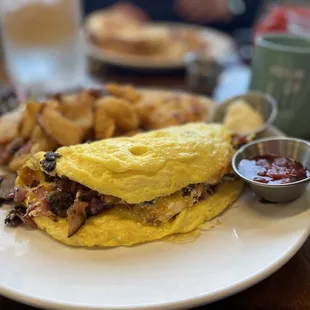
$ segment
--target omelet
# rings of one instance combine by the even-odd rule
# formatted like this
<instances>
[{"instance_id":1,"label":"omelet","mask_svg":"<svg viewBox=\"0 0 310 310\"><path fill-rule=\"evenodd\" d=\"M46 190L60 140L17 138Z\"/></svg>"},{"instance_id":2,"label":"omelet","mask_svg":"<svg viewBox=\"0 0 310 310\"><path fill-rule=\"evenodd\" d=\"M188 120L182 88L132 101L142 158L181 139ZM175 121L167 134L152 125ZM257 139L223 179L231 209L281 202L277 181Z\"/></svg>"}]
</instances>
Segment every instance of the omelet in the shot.
<instances>
[{"instance_id":1,"label":"omelet","mask_svg":"<svg viewBox=\"0 0 310 310\"><path fill-rule=\"evenodd\" d=\"M240 180L231 178L231 161L234 151L231 144L232 134L226 127L220 124L191 123L140 134L133 137L122 137L108 139L91 143L59 148L56 152L38 153L19 171L16 186L15 202L18 206L7 221L13 221L15 216L29 224L35 225L57 240L72 246L101 247L127 246L161 239L167 236L191 232L222 212L238 198L242 191L243 184Z\"/></svg>"}]
</instances>

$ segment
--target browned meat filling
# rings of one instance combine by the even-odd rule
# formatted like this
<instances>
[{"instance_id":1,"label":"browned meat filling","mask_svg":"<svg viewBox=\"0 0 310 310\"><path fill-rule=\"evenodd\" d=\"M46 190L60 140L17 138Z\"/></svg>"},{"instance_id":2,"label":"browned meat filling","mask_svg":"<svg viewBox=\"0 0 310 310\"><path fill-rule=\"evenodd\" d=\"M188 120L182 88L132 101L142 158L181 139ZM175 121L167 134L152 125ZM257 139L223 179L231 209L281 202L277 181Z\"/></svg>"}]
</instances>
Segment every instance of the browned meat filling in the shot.
<instances>
[{"instance_id":1,"label":"browned meat filling","mask_svg":"<svg viewBox=\"0 0 310 310\"><path fill-rule=\"evenodd\" d=\"M70 237L76 233L85 223L88 218L98 214L109 208L118 205L125 205L135 215L140 217L142 222L148 225L156 226L167 222L186 208L191 207L200 200L204 200L210 195L212 195L216 187L204 183L192 184L168 196L157 198L151 201L135 204L128 204L122 199L112 196L100 194L78 183L65 178L53 177L47 176L49 182L48 187L41 185L36 187L32 186L20 188L16 187L9 198L13 199L16 205L15 209L10 212L6 219L6 224L10 225L14 227L23 222L32 226L36 226L31 218L38 216L48 216L56 219L57 216L67 219L69 226L68 236ZM24 206L27 198L32 202L28 204L27 210Z\"/></svg>"},{"instance_id":2,"label":"browned meat filling","mask_svg":"<svg viewBox=\"0 0 310 310\"><path fill-rule=\"evenodd\" d=\"M4 201L9 198L15 185L16 175L13 173L7 173L6 175L2 176L0 176L0 200L3 201ZM15 196L11 197L12 198Z\"/></svg>"}]
</instances>

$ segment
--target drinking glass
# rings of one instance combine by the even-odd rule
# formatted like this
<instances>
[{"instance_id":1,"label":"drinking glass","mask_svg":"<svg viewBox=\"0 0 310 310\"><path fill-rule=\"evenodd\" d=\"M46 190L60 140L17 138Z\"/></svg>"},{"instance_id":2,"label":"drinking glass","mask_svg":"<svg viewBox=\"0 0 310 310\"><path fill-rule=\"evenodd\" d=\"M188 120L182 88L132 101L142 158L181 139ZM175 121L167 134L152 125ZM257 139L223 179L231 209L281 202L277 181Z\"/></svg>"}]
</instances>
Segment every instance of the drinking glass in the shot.
<instances>
[{"instance_id":1,"label":"drinking glass","mask_svg":"<svg viewBox=\"0 0 310 310\"><path fill-rule=\"evenodd\" d=\"M80 26L81 26L81 5L80 0L1 0L1 20L3 41L7 71L11 80L17 88L32 94L38 95L50 93L60 92L77 87L81 84L85 77L86 73L86 59L83 46L84 41Z\"/></svg>"},{"instance_id":2,"label":"drinking glass","mask_svg":"<svg viewBox=\"0 0 310 310\"><path fill-rule=\"evenodd\" d=\"M310 91L309 87L310 75L310 36L289 34L269 33L258 37L255 41L255 51L252 63L252 74L250 86L250 90L260 91L270 95L278 102L278 114L274 124L288 135L301 138L308 138L310 135L310 124L309 120L310 110Z\"/></svg>"}]
</instances>

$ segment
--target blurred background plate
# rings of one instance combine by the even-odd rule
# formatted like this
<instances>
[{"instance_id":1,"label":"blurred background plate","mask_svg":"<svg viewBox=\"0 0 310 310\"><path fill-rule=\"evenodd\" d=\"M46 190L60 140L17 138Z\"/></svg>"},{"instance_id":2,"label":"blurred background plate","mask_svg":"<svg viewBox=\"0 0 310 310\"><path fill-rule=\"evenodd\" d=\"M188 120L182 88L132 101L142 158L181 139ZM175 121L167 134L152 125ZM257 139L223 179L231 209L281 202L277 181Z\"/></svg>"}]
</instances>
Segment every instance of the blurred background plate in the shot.
<instances>
[{"instance_id":1,"label":"blurred background plate","mask_svg":"<svg viewBox=\"0 0 310 310\"><path fill-rule=\"evenodd\" d=\"M115 65L115 66L139 69L180 69L185 68L186 62L185 57L176 57L152 56L130 55L105 49L87 40L86 49L87 54L94 59L110 65ZM171 29L186 30L197 30L201 35L203 42L209 44L208 51L208 57L215 59L223 59L232 57L232 55L236 53L236 49L234 41L229 35L214 29L181 23L161 23L150 23L150 25L163 26Z\"/></svg>"}]
</instances>

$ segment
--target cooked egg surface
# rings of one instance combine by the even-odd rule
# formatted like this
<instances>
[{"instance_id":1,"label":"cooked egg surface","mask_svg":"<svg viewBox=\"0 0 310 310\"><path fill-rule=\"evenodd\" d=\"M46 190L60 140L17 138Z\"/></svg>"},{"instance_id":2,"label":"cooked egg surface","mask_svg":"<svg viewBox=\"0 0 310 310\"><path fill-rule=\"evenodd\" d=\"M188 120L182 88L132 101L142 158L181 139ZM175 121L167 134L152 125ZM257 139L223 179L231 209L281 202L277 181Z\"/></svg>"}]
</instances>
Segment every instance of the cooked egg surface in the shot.
<instances>
[{"instance_id":1,"label":"cooked egg surface","mask_svg":"<svg viewBox=\"0 0 310 310\"><path fill-rule=\"evenodd\" d=\"M169 195L192 183L199 183L204 182L215 185L230 168L233 151L231 144L231 132L224 126L219 124L209 125L202 123L194 123L145 133L130 137L112 138L88 144L83 144L60 148L56 151L63 156L57 160L56 168L51 175L65 176L69 178L103 194L115 196L120 198L131 204L149 201L157 197ZM40 162L44 157L44 153L40 152L27 162L27 167L33 170L42 170Z\"/></svg>"},{"instance_id":2,"label":"cooked egg surface","mask_svg":"<svg viewBox=\"0 0 310 310\"><path fill-rule=\"evenodd\" d=\"M226 182L219 186L215 194L204 201L199 202L192 207L185 209L171 221L157 227L144 225L132 213L128 208L119 206L103 212L101 214L88 219L86 223L75 235L70 238L67 237L68 227L66 220L61 218L56 222L46 217L39 217L34 219L40 229L45 231L54 238L66 244L74 246L92 247L96 246L101 247L131 246L132 245L161 239L166 236L183 233L187 233L193 231L205 222L215 217L222 212L236 200L242 192L243 184L240 180L230 182Z\"/></svg>"},{"instance_id":3,"label":"cooked egg surface","mask_svg":"<svg viewBox=\"0 0 310 310\"><path fill-rule=\"evenodd\" d=\"M245 135L252 133L260 128L264 124L264 120L261 114L245 101L243 100L239 100L235 103L230 105L227 110L224 120L224 124L231 130L236 133L240 134Z\"/></svg>"}]
</instances>

